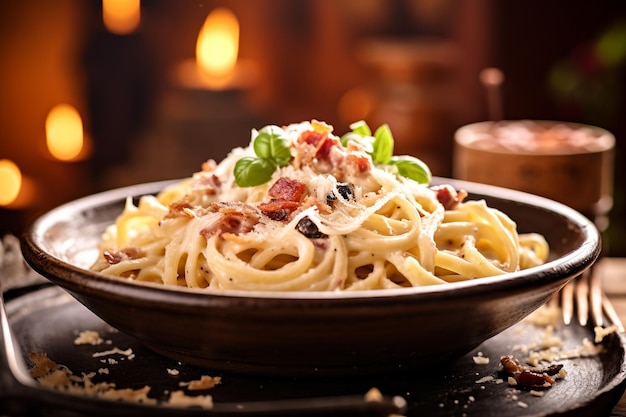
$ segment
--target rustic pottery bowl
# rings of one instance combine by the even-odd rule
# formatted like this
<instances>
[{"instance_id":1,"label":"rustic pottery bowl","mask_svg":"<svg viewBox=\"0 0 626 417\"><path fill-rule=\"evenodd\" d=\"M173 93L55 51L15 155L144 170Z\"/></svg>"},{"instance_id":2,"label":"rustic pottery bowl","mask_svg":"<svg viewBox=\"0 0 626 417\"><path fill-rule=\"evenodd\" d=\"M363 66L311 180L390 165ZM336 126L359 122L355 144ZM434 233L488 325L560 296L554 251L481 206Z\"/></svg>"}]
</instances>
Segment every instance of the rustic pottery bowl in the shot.
<instances>
[{"instance_id":1,"label":"rustic pottery bowl","mask_svg":"<svg viewBox=\"0 0 626 417\"><path fill-rule=\"evenodd\" d=\"M280 376L327 376L387 373L416 369L465 354L486 340L515 324L539 307L572 278L586 270L600 256L600 238L597 229L581 214L556 202L524 193L472 183L436 178L434 183L449 183L470 193L469 199L485 199L489 205L505 212L517 223L519 232L538 232L545 236L551 247L551 260L542 266L497 277L419 288L354 292L213 292L169 287L104 276L88 269L97 256L97 244L103 231L122 210L126 197L157 193L170 182L156 182L104 192L60 206L37 219L22 237L22 249L26 261L38 272L63 288L110 325L138 339L148 347L166 357L219 371Z\"/></svg>"}]
</instances>

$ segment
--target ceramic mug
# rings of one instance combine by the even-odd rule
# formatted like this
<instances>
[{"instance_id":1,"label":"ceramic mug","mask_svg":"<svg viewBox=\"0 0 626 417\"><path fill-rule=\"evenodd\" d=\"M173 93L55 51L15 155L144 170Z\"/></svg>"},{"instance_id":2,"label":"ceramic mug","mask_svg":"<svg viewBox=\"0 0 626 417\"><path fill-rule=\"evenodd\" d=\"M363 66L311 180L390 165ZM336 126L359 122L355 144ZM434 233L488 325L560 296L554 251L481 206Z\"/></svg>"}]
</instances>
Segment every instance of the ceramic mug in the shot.
<instances>
[{"instance_id":1,"label":"ceramic mug","mask_svg":"<svg viewBox=\"0 0 626 417\"><path fill-rule=\"evenodd\" d=\"M612 206L613 164L615 141L614 135L604 129L594 126L556 121L522 120L488 121L464 125L455 132L453 173L454 177L464 180L494 185L523 191L556 200L573 208L593 219L606 215Z\"/></svg>"}]
</instances>

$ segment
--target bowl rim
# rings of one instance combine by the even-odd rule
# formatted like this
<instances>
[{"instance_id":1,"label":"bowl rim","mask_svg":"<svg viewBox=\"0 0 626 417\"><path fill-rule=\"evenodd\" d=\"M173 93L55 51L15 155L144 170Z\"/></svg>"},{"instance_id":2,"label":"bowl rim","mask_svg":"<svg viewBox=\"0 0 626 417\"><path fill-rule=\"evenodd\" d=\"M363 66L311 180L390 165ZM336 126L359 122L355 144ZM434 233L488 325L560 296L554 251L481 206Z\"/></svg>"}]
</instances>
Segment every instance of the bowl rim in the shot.
<instances>
[{"instance_id":1,"label":"bowl rim","mask_svg":"<svg viewBox=\"0 0 626 417\"><path fill-rule=\"evenodd\" d=\"M614 134L608 130L599 126L574 122L543 119L505 119L501 120L476 122L461 126L454 132L454 142L455 146L482 153L504 155L512 157L519 156L539 158L570 157L574 156L597 155L613 151L615 147L616 141ZM596 148L579 152L571 150L552 150L543 152L521 149L512 151L502 147L486 148L477 145L474 136L476 132L483 133L489 133L493 127L506 127L512 124L527 124L531 123L543 128L548 128L560 125L579 130L586 129L592 132Z\"/></svg>"},{"instance_id":2,"label":"bowl rim","mask_svg":"<svg viewBox=\"0 0 626 417\"><path fill-rule=\"evenodd\" d=\"M581 229L583 240L582 245L556 259L539 266L497 276L437 285L392 289L384 289L360 291L290 291L210 290L194 288L168 286L163 284L137 281L109 276L73 265L45 251L40 244L47 231L61 219L67 219L69 215L116 201L123 201L128 197L136 197L157 192L181 180L157 181L117 188L93 194L68 202L50 210L32 221L20 238L22 252L25 260L34 270L53 282L69 290L97 292L103 294L113 294L131 299L140 298L147 302L153 301L161 303L165 300L174 300L183 297L186 304L203 304L212 300L273 300L277 303L302 300L338 303L340 299L346 302L359 302L365 300L397 300L419 296L435 300L455 294L462 294L467 297L488 291L495 292L511 289L539 281L549 283L563 279L564 275L575 276L583 272L597 260L601 251L601 236L595 225L581 213L559 202L527 193L500 187L448 178L434 177L430 185L451 184L457 189L466 189L470 195L477 194L502 200L508 200L556 213Z\"/></svg>"}]
</instances>

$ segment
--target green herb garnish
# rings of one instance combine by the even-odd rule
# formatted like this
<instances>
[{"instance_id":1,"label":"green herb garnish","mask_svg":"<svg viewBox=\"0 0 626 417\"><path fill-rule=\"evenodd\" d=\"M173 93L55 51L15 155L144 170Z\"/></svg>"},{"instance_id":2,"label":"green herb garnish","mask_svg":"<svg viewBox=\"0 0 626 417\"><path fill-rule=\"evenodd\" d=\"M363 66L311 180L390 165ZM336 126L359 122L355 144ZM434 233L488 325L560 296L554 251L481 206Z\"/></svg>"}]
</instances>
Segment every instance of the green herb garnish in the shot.
<instances>
[{"instance_id":1,"label":"green herb garnish","mask_svg":"<svg viewBox=\"0 0 626 417\"><path fill-rule=\"evenodd\" d=\"M352 131L342 137L342 144L346 145L351 140L363 145L367 152L372 158L373 163L379 165L388 165L394 167L398 175L411 179L421 184L426 184L430 183L432 176L430 169L424 162L417 158L408 155L398 156L393 156L394 140L389 126L386 124L381 125L375 132L372 139L371 130L363 120L352 124L350 127Z\"/></svg>"},{"instance_id":2,"label":"green herb garnish","mask_svg":"<svg viewBox=\"0 0 626 417\"><path fill-rule=\"evenodd\" d=\"M241 187L250 187L259 185L269 181L272 175L277 168L287 166L291 158L290 148L286 140L281 136L282 130L276 126L267 126L260 130L253 142L253 147L256 157L245 157L237 161L234 168L234 175L236 184Z\"/></svg>"},{"instance_id":3,"label":"green herb garnish","mask_svg":"<svg viewBox=\"0 0 626 417\"><path fill-rule=\"evenodd\" d=\"M345 148L351 140L361 146L371 157L374 164L390 166L396 174L410 179L422 184L430 183L432 175L428 166L419 159L408 155L398 156L393 156L394 144L393 136L388 125L384 124L377 128L373 135L371 129L364 120L350 124L351 131L341 137L341 143ZM265 127L259 131L253 142L255 157L245 157L237 161L234 168L234 174L237 185L241 187L251 187L266 183L270 179L277 168L287 166L292 158L289 145L283 137L284 132L280 127L271 125Z\"/></svg>"},{"instance_id":4,"label":"green herb garnish","mask_svg":"<svg viewBox=\"0 0 626 417\"><path fill-rule=\"evenodd\" d=\"M413 180L421 184L429 184L432 178L432 175L428 165L419 159L408 155L403 155L401 156L393 156L389 162L389 165L394 166L397 170L398 174Z\"/></svg>"},{"instance_id":5,"label":"green herb garnish","mask_svg":"<svg viewBox=\"0 0 626 417\"><path fill-rule=\"evenodd\" d=\"M378 165L388 164L392 157L393 156L394 142L393 136L389 127L387 124L383 124L376 130L374 135L373 150L371 154L373 163Z\"/></svg>"}]
</instances>

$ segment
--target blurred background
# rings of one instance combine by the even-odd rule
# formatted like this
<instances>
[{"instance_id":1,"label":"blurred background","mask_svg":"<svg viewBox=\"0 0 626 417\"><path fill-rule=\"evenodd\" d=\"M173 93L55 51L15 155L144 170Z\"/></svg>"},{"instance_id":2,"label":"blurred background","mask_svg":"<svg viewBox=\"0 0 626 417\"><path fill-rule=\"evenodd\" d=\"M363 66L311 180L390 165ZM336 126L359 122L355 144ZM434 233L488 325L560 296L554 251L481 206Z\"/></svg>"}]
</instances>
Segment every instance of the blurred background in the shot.
<instances>
[{"instance_id":1,"label":"blurred background","mask_svg":"<svg viewBox=\"0 0 626 417\"><path fill-rule=\"evenodd\" d=\"M222 159L231 147L249 143L251 128L316 119L333 124L338 135L345 132L351 122L364 119L373 126L388 122L394 132L397 153L414 154L428 163L436 176L451 177L453 133L460 125L489 119L485 88L478 79L482 68L499 67L505 75L501 90L503 118L560 120L598 125L613 132L617 140L613 206L605 239L606 254L626 257L625 147L626 143L626 2L619 0L571 0L566 3L555 0L221 0L25 0L0 2L0 234L21 232L34 217L60 204L94 192L135 183L185 177L198 170L205 159ZM196 55L196 46L214 42L208 56ZM209 76L197 69L202 61Z\"/></svg>"}]
</instances>

